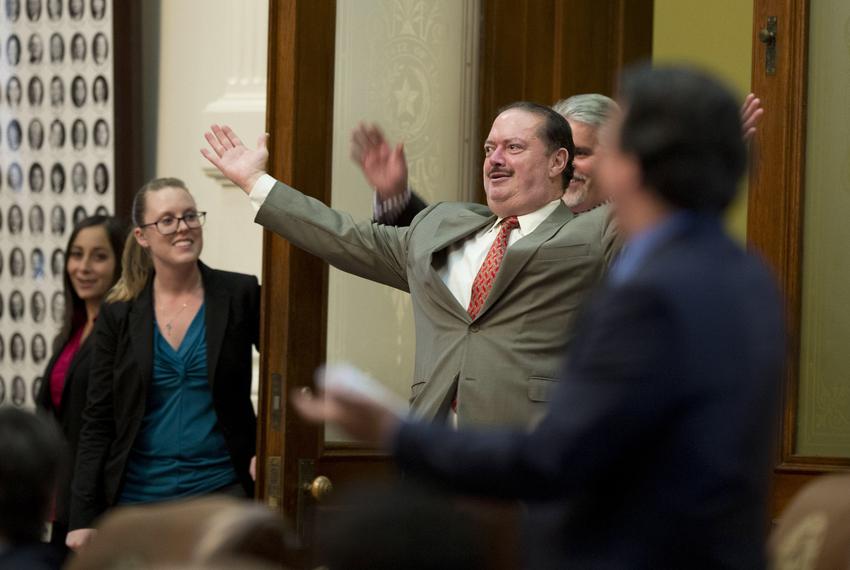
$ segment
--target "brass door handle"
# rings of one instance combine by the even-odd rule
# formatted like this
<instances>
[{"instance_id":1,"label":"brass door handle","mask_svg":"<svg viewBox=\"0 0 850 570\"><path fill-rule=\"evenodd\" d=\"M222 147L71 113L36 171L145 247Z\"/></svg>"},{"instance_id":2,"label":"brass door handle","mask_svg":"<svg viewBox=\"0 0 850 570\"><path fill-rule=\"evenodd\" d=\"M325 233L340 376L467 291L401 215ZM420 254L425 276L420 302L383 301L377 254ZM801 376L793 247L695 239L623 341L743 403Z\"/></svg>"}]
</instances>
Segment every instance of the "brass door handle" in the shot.
<instances>
[{"instance_id":1,"label":"brass door handle","mask_svg":"<svg viewBox=\"0 0 850 570\"><path fill-rule=\"evenodd\" d=\"M327 498L333 491L333 486L329 478L325 476L318 476L310 483L305 483L303 486L303 491L313 497L317 502L321 502Z\"/></svg>"},{"instance_id":2,"label":"brass door handle","mask_svg":"<svg viewBox=\"0 0 850 570\"><path fill-rule=\"evenodd\" d=\"M776 30L770 30L766 27L760 30L759 35L759 40L763 43L769 45L773 45L776 41Z\"/></svg>"}]
</instances>

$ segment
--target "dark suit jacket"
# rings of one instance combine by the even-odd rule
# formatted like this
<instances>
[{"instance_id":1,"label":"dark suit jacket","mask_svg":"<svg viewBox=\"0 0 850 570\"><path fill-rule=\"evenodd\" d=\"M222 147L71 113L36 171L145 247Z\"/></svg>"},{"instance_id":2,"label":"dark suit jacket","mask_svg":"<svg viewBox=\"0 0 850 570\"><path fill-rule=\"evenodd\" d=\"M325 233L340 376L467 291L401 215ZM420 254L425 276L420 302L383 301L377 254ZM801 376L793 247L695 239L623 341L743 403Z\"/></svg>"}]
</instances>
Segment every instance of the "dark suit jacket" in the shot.
<instances>
[{"instance_id":1,"label":"dark suit jacket","mask_svg":"<svg viewBox=\"0 0 850 570\"><path fill-rule=\"evenodd\" d=\"M530 568L763 568L766 501L783 363L783 321L777 291L767 271L724 235L717 219L692 221L654 251L635 275L618 285L607 284L594 298L577 324L575 340L548 414L534 432L454 432L442 426L407 423L401 428L393 448L402 467L412 474L431 478L463 492L530 501L527 542Z\"/></svg>"},{"instance_id":2,"label":"dark suit jacket","mask_svg":"<svg viewBox=\"0 0 850 570\"><path fill-rule=\"evenodd\" d=\"M50 381L51 374L64 346L51 358L43 377L36 403L39 409L49 413L56 419L67 442L69 454L68 472L57 488L55 511L56 522L67 528L70 497L72 471L76 455L82 423L82 416L85 405L90 372L91 356L93 347L91 334L81 345L77 353L72 360L68 369L59 409L55 407L51 398Z\"/></svg>"},{"instance_id":3,"label":"dark suit jacket","mask_svg":"<svg viewBox=\"0 0 850 570\"><path fill-rule=\"evenodd\" d=\"M375 222L385 224L401 227L405 227L410 225L417 214L427 208L427 204L416 192L411 192L410 199L405 207L399 214L395 220L390 221L379 216L374 219Z\"/></svg>"},{"instance_id":4,"label":"dark suit jacket","mask_svg":"<svg viewBox=\"0 0 850 570\"><path fill-rule=\"evenodd\" d=\"M70 529L85 528L106 508L114 504L119 495L127 460L145 413L147 390L152 380L154 316L151 279L142 293L133 301L107 304L102 307L93 333L94 345L91 375L77 455L71 505ZM248 471L250 460L255 453L256 419L250 398L252 359L251 347L258 345L260 289L256 277L215 270L200 264L205 297L208 376L219 427L225 439L236 472L247 493L253 494L253 485Z\"/></svg>"}]
</instances>

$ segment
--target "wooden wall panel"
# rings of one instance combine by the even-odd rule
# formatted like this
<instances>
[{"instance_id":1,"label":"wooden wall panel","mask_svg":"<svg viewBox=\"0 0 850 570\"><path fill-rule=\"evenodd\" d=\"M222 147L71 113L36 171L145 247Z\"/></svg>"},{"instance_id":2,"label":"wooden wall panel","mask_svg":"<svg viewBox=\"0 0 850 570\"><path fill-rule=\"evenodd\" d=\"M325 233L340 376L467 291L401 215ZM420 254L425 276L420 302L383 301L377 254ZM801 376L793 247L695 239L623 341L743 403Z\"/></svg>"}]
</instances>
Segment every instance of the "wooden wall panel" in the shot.
<instances>
[{"instance_id":1,"label":"wooden wall panel","mask_svg":"<svg viewBox=\"0 0 850 570\"><path fill-rule=\"evenodd\" d=\"M616 80L623 67L651 57L652 44L653 0L490 0L483 3L483 14L481 62L479 138L483 141L499 108L513 101L529 100L548 105L574 94L595 92L612 96L616 88ZM483 201L483 189L478 196Z\"/></svg>"}]
</instances>

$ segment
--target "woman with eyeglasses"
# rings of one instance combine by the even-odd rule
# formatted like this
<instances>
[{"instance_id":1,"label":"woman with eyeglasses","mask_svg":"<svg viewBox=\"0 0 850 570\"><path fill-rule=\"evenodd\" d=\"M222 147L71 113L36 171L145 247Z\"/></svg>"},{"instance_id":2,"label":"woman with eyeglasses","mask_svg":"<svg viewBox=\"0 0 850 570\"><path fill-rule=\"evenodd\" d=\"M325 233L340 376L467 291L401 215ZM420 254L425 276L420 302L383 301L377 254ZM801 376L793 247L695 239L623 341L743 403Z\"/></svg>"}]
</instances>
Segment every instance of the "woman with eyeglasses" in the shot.
<instances>
[{"instance_id":1,"label":"woman with eyeglasses","mask_svg":"<svg viewBox=\"0 0 850 570\"><path fill-rule=\"evenodd\" d=\"M125 245L122 276L107 298L94 331L94 356L84 422L77 454L71 505L71 529L66 544L74 550L84 545L93 535L92 523L103 511L115 505L150 503L217 493L244 497L253 495L252 463L255 450L256 418L250 398L253 347L258 345L260 289L256 277L212 269L200 262L205 212L200 211L184 183L174 177L151 180L135 195L132 210L134 228Z\"/></svg>"}]
</instances>

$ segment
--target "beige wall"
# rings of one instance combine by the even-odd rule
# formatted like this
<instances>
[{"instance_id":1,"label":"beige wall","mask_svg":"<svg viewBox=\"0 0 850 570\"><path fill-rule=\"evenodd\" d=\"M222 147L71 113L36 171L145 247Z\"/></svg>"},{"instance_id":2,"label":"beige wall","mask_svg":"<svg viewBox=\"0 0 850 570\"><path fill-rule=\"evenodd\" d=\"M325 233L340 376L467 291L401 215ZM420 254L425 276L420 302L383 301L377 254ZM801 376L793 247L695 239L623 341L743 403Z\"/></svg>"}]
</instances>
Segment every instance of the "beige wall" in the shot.
<instances>
[{"instance_id":1,"label":"beige wall","mask_svg":"<svg viewBox=\"0 0 850 570\"><path fill-rule=\"evenodd\" d=\"M753 0L655 0L653 51L653 61L657 63L670 62L685 62L696 64L716 73L736 89L742 99L750 91L752 59ZM746 184L742 184L742 190L728 216L728 223L731 231L742 240L746 238Z\"/></svg>"},{"instance_id":2,"label":"beige wall","mask_svg":"<svg viewBox=\"0 0 850 570\"><path fill-rule=\"evenodd\" d=\"M205 129L213 122L230 123L248 140L253 141L265 128L265 91L268 5L267 0L169 0L160 3L159 25L160 29L155 164L153 169L156 176L175 176L184 180L195 196L200 208L208 211L203 260L212 267L261 276L261 229L253 223L253 210L241 190L210 177L206 162L199 154Z\"/></svg>"}]
</instances>

